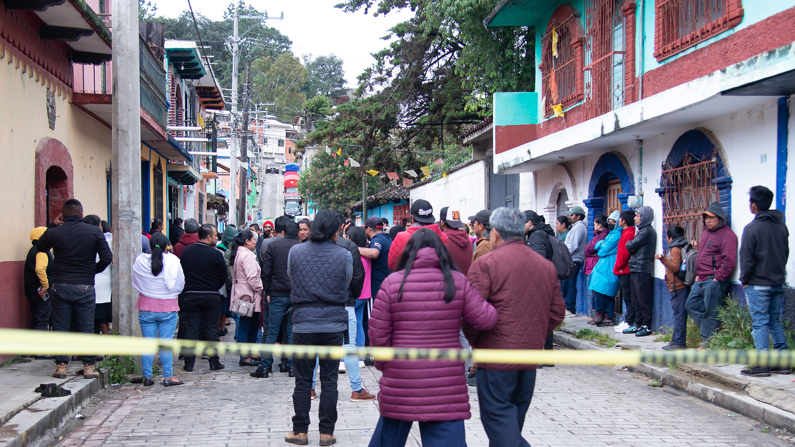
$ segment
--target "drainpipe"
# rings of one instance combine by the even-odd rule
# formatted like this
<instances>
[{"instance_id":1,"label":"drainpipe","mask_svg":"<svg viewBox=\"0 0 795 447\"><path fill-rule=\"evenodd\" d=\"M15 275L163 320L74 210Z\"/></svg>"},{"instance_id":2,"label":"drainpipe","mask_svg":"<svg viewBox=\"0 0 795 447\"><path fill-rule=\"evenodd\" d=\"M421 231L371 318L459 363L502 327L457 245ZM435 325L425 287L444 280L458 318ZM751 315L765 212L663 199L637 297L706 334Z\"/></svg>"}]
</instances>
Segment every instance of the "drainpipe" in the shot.
<instances>
[{"instance_id":1,"label":"drainpipe","mask_svg":"<svg viewBox=\"0 0 795 447\"><path fill-rule=\"evenodd\" d=\"M789 110L788 97L780 97L778 101L777 128L777 148L776 171L776 209L781 211L782 213L786 213L786 183L787 169L788 147L788 132Z\"/></svg>"},{"instance_id":2,"label":"drainpipe","mask_svg":"<svg viewBox=\"0 0 795 447\"><path fill-rule=\"evenodd\" d=\"M643 195L644 197L643 188L643 140L637 140L638 144L639 158L639 165L638 190L637 195L639 199L639 206L643 206Z\"/></svg>"},{"instance_id":3,"label":"drainpipe","mask_svg":"<svg viewBox=\"0 0 795 447\"><path fill-rule=\"evenodd\" d=\"M641 22L640 57L640 64L639 87L639 96L638 100L641 101L643 98L643 89L644 67L644 59L645 39L646 35L645 24L645 0L641 0L640 8L641 12Z\"/></svg>"}]
</instances>

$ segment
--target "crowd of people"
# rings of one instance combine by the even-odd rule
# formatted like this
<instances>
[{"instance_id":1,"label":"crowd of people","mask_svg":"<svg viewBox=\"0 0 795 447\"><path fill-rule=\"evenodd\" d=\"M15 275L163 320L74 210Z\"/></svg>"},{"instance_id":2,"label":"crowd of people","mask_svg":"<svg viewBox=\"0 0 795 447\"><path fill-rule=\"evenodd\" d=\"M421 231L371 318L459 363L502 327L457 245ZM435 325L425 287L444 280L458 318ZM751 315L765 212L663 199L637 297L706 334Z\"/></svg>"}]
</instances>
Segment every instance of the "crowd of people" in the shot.
<instances>
[{"instance_id":1,"label":"crowd of people","mask_svg":"<svg viewBox=\"0 0 795 447\"><path fill-rule=\"evenodd\" d=\"M662 263L674 313L674 340L663 349L684 349L687 315L699 326L704 345L719 325L717 312L737 261L737 241L718 202L704 210L701 240L686 241L684 228L671 225L666 232L666 255L658 254L653 209L647 206L595 216L590 241L585 211L577 205L556 221L557 234L539 213L506 208L479 211L465 222L459 210L444 206L436 220L431 203L418 199L411 204L409 226L389 225L385 219L371 216L359 227L338 212L323 209L311 221L282 217L240 230L229 224L220 236L216 227L191 219L174 221L168 238L158 220L142 238L142 252L135 261L132 274L143 337L214 341L225 335L228 318L235 319L235 342L358 347L514 349L552 349L552 331L577 309L577 276L582 268L594 297L594 315L590 322L598 326L617 326L616 298L619 293L625 305L623 333L644 336L652 334L654 258ZM414 421L418 422L424 445L465 445L464 420L471 418L467 386L477 386L480 419L493 445L528 445L520 433L534 391L537 366L506 363L474 365L460 361L406 360L376 361L351 354L342 359L240 356L239 365L253 367L251 378L268 379L278 359L280 372L295 378L293 429L284 439L292 444L307 445L311 400L316 398L316 376L320 380L319 413L320 446L335 444L338 372L346 372L352 389L351 402L366 402L377 398L362 385L359 368L370 364L382 372L378 396L380 416L370 446L403 446ZM70 198L51 227L33 229L24 280L35 329L109 333L110 279L105 276L112 259L110 226L91 215L83 217L81 202ZM770 210L774 193L761 185L750 190L750 209L756 216L743 232L740 276L752 315L757 350L767 350L771 334L775 350L788 348L779 320L789 236L780 211ZM172 351L160 351L164 387L184 383L173 376ZM142 356L144 386L153 386L153 356ZM753 364L743 375L760 376L786 371ZM96 377L95 356L83 356L84 377ZM67 356L56 357L55 377L66 377ZM210 371L225 369L217 355L207 357ZM182 371L194 371L196 356L186 354Z\"/></svg>"}]
</instances>

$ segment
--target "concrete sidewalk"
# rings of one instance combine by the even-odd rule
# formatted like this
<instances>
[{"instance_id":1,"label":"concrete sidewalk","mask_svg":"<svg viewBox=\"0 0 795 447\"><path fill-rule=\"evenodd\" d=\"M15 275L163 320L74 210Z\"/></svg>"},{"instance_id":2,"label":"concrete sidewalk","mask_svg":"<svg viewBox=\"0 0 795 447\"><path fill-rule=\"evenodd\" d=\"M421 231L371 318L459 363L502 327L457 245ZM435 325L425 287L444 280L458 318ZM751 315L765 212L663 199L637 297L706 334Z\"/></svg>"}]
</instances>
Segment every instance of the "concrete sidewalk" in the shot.
<instances>
[{"instance_id":1,"label":"concrete sidewalk","mask_svg":"<svg viewBox=\"0 0 795 447\"><path fill-rule=\"evenodd\" d=\"M740 370L745 369L748 365L732 364L683 364L676 367L653 365L644 363L627 369L659 381L664 385L687 393L692 396L771 425L786 429L790 432L795 432L795 382L795 374L787 375L774 374L769 377L753 378L740 375ZM565 325L553 334L555 343L572 349L619 350L660 350L668 343L655 341L657 334L645 337L637 337L633 334L625 334L615 331L615 327L598 327L586 323L591 317L583 316L565 318ZM574 338L573 334L577 331L586 328L608 334L619 341L614 348L602 347L593 342Z\"/></svg>"},{"instance_id":2,"label":"concrete sidewalk","mask_svg":"<svg viewBox=\"0 0 795 447\"><path fill-rule=\"evenodd\" d=\"M19 447L29 445L43 436L47 431L55 429L70 418L74 417L89 399L108 386L108 373L102 373L99 379L86 380L76 373L82 369L81 361L70 361L67 379L56 379L51 375L55 369L53 360L26 358L15 358L0 368L0 447ZM40 385L54 383L71 392L70 396L45 398L33 390Z\"/></svg>"}]
</instances>

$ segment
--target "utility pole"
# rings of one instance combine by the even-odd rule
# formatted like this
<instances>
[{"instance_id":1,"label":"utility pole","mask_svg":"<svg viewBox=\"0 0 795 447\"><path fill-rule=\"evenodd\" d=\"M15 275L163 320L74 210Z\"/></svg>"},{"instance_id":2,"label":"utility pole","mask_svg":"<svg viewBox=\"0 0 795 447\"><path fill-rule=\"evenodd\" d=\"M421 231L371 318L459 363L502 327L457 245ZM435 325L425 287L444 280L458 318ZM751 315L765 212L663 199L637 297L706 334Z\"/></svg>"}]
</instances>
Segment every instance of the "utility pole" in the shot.
<instances>
[{"instance_id":1,"label":"utility pole","mask_svg":"<svg viewBox=\"0 0 795 447\"><path fill-rule=\"evenodd\" d=\"M114 232L113 244L112 283L114 328L122 335L141 335L135 303L138 295L132 287L132 266L141 249L141 163L140 140L140 87L138 2L134 0L117 0L112 18L113 31L112 54L112 190L112 225Z\"/></svg>"},{"instance_id":2,"label":"utility pole","mask_svg":"<svg viewBox=\"0 0 795 447\"><path fill-rule=\"evenodd\" d=\"M367 210L368 212L367 205L367 174L364 167L362 167L362 224L363 227L366 223L368 215Z\"/></svg>"},{"instance_id":3,"label":"utility pole","mask_svg":"<svg viewBox=\"0 0 795 447\"><path fill-rule=\"evenodd\" d=\"M241 162L247 165L248 161L249 118L249 66L247 64L245 70L244 93L243 97L244 99L241 130ZM240 178L239 193L239 201L238 220L240 226L246 222L248 178L247 174L248 169L241 165L239 174Z\"/></svg>"}]
</instances>

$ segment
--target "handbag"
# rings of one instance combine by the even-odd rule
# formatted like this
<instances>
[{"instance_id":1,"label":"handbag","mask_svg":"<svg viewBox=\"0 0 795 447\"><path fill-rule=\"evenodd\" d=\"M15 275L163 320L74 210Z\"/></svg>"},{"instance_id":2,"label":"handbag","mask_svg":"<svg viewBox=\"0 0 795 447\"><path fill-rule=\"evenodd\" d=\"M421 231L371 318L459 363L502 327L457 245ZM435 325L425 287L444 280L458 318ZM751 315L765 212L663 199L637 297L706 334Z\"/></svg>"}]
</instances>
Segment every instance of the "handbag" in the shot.
<instances>
[{"instance_id":1,"label":"handbag","mask_svg":"<svg viewBox=\"0 0 795 447\"><path fill-rule=\"evenodd\" d=\"M253 290L248 283L241 283L237 281L237 269L233 265L233 283L232 287L230 311L235 313L243 317L249 317L253 316L255 305L254 306Z\"/></svg>"}]
</instances>

